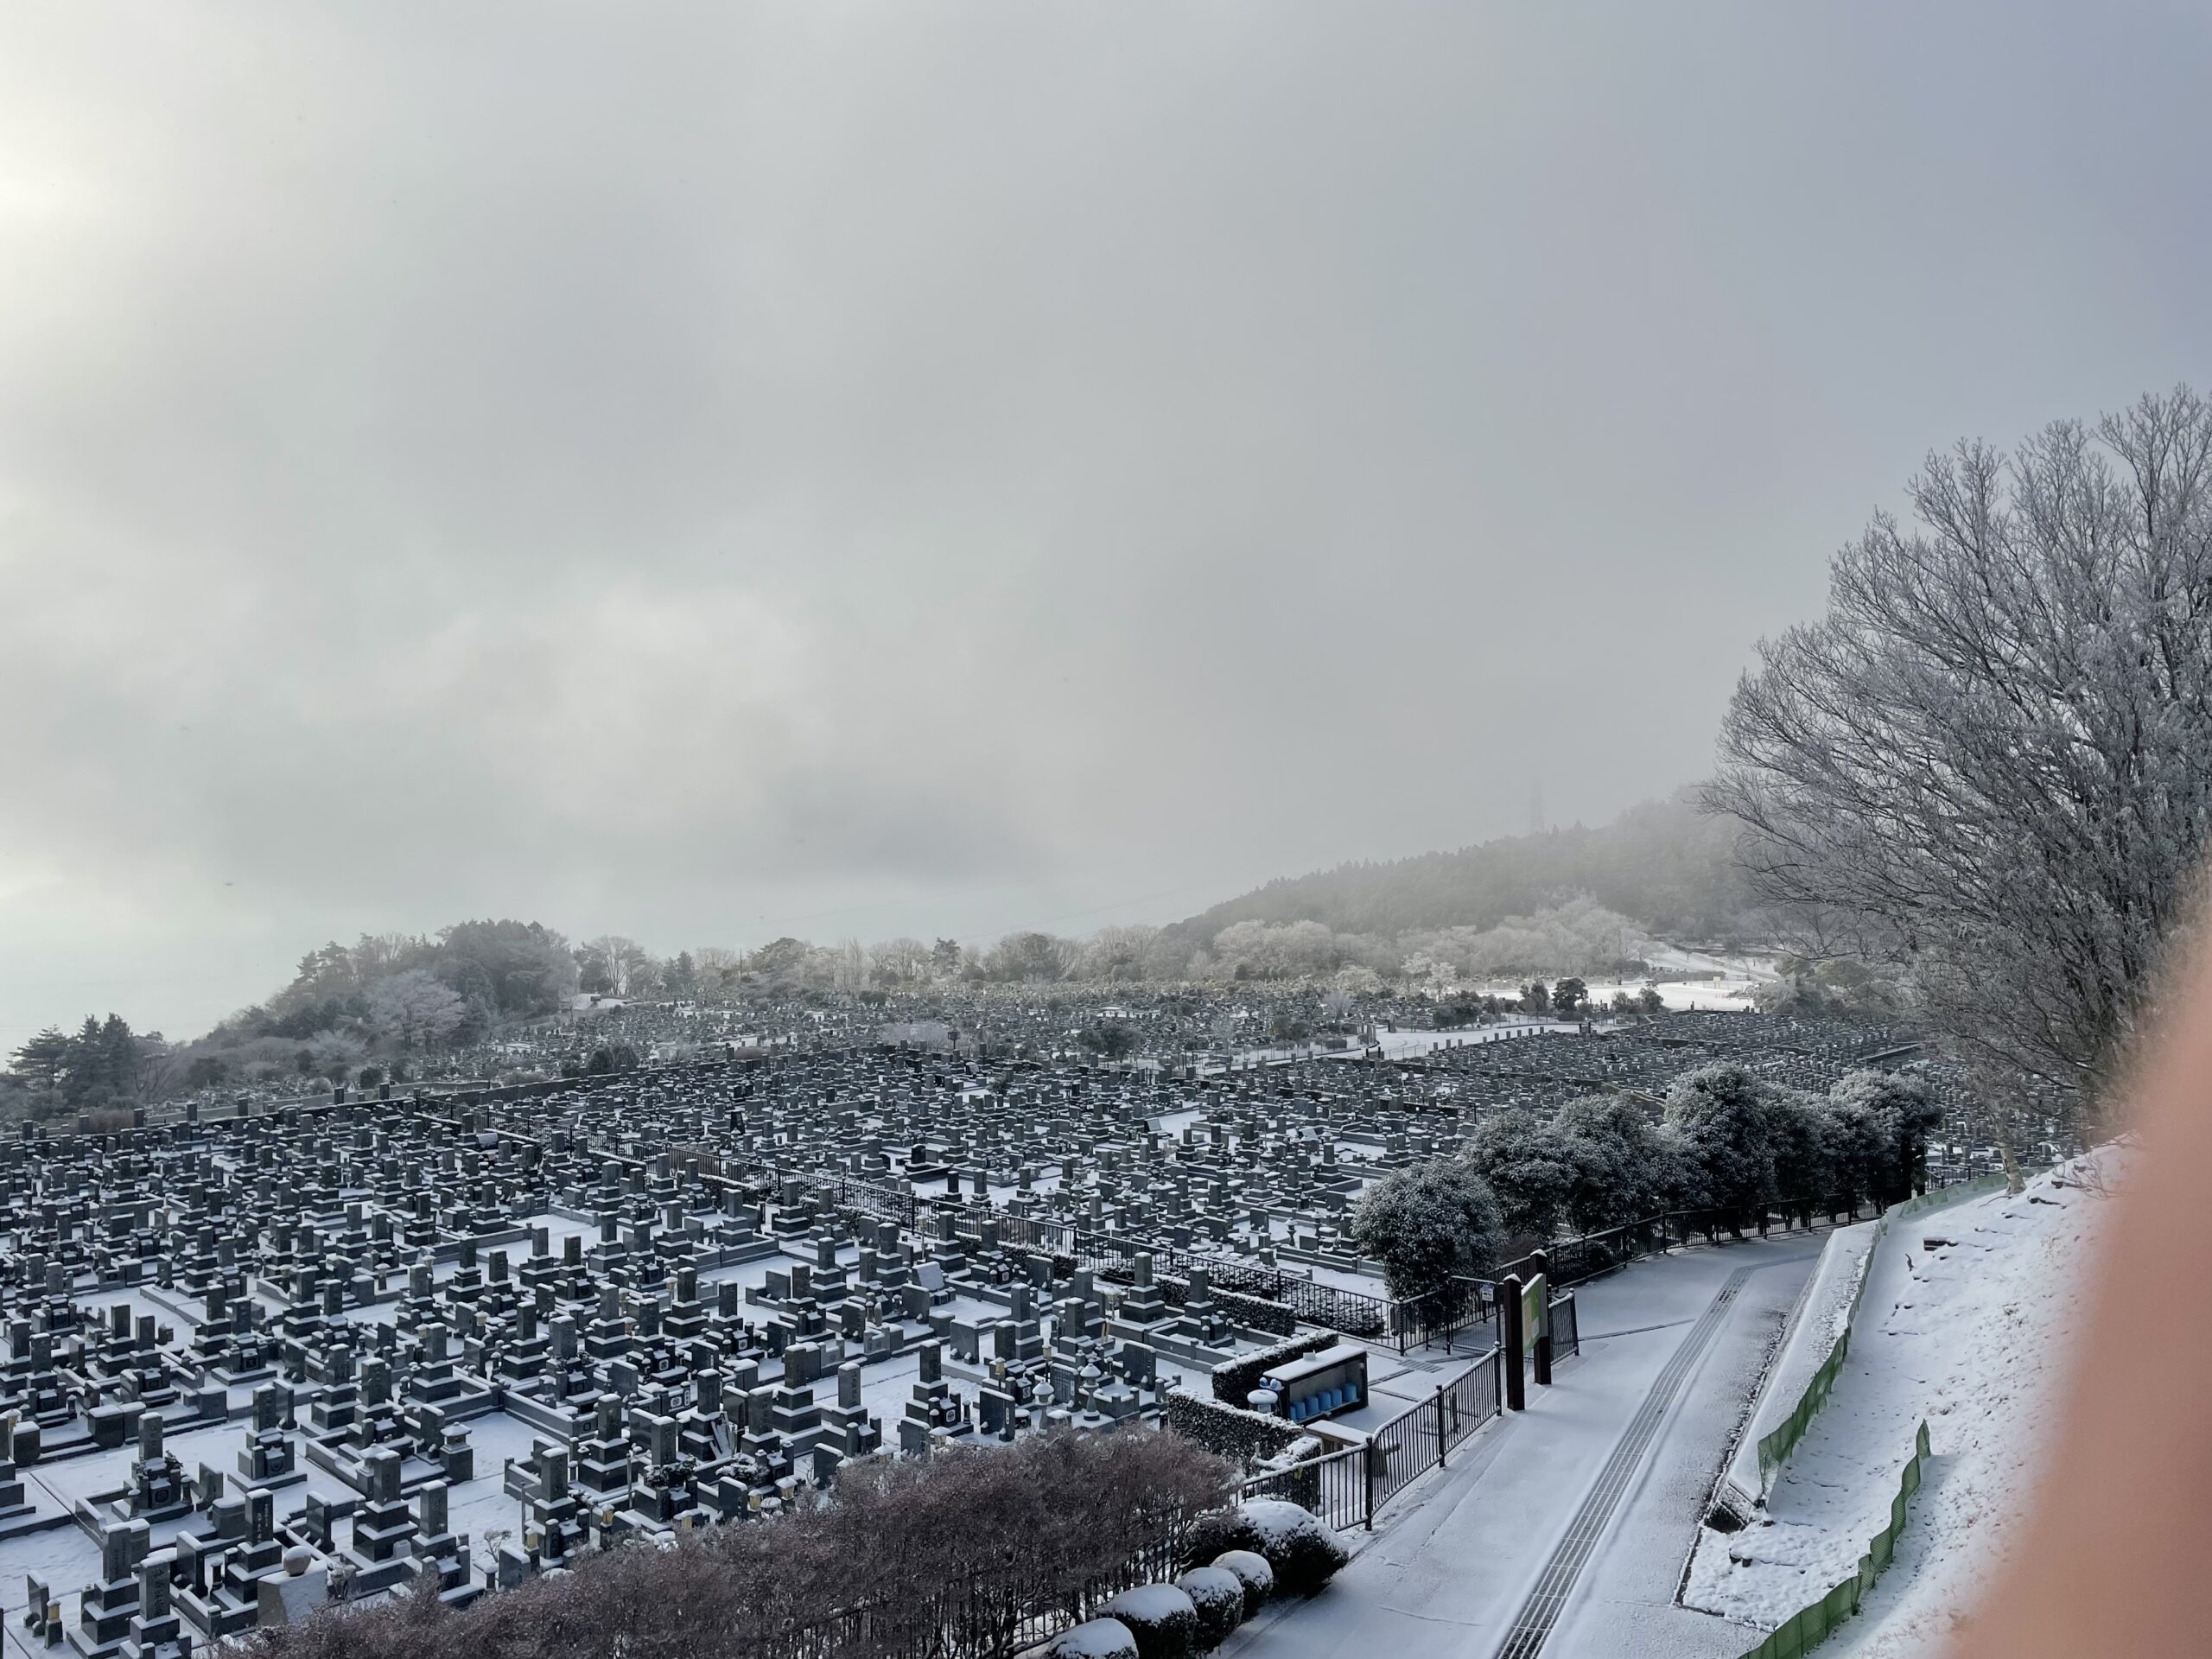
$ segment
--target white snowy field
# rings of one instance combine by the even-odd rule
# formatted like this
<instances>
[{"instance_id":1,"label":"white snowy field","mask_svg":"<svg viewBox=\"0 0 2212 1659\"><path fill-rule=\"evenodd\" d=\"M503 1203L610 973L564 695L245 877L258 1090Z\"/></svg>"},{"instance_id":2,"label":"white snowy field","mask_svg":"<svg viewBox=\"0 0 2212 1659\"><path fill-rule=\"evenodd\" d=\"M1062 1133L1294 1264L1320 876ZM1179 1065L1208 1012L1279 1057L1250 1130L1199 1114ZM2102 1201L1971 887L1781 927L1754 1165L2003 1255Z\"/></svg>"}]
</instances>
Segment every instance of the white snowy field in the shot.
<instances>
[{"instance_id":1,"label":"white snowy field","mask_svg":"<svg viewBox=\"0 0 2212 1659\"><path fill-rule=\"evenodd\" d=\"M1987 1194L1895 1223L1876 1252L1853 1330L1852 1349L1830 1397L1770 1492L1765 1521L1733 1534L1702 1531L1683 1591L1684 1605L1770 1629L1849 1574L1887 1516L1921 1421L1929 1425L1932 1456L1895 1560L1858 1618L1829 1640L1823 1652L1897 1658L1925 1650L1965 1611L2030 1497L2050 1434L2069 1333L2080 1328L2086 1266L2106 1209L2101 1181L2066 1168L2034 1179L2021 1195Z\"/></svg>"}]
</instances>

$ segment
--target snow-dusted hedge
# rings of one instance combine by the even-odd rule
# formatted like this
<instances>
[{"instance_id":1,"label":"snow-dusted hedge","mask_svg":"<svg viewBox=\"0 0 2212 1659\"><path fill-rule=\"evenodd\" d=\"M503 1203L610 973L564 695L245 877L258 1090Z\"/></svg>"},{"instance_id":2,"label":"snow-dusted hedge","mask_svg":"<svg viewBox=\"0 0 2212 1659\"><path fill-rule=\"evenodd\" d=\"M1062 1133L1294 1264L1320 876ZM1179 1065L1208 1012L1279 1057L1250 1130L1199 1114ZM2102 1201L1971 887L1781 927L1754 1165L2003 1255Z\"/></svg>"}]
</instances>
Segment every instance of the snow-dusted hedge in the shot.
<instances>
[{"instance_id":1,"label":"snow-dusted hedge","mask_svg":"<svg viewBox=\"0 0 2212 1659\"><path fill-rule=\"evenodd\" d=\"M1284 1304L1213 1286L1207 1293L1213 1302L1236 1322L1255 1329L1287 1337L1296 1327L1296 1315ZM1188 1296L1186 1281L1166 1281L1169 1301L1179 1304Z\"/></svg>"},{"instance_id":2,"label":"snow-dusted hedge","mask_svg":"<svg viewBox=\"0 0 2212 1659\"><path fill-rule=\"evenodd\" d=\"M1126 1624L1113 1618L1098 1618L1077 1625L1052 1638L1043 1649L1041 1659L1141 1659L1136 1638Z\"/></svg>"},{"instance_id":3,"label":"snow-dusted hedge","mask_svg":"<svg viewBox=\"0 0 2212 1659\"><path fill-rule=\"evenodd\" d=\"M1241 1584L1244 1599L1244 1617L1249 1618L1259 1611L1273 1592L1274 1574L1265 1557L1246 1549L1228 1549L1215 1556L1211 1567L1231 1573Z\"/></svg>"},{"instance_id":4,"label":"snow-dusted hedge","mask_svg":"<svg viewBox=\"0 0 2212 1659\"><path fill-rule=\"evenodd\" d=\"M1343 1338L1334 1332L1321 1332L1298 1338L1230 1361L1215 1369L1211 1381L1215 1399L1238 1408L1245 1408L1250 1391L1258 1386L1260 1378L1281 1363L1337 1345Z\"/></svg>"},{"instance_id":5,"label":"snow-dusted hedge","mask_svg":"<svg viewBox=\"0 0 2212 1659\"><path fill-rule=\"evenodd\" d=\"M1284 1420L1206 1398L1179 1388L1169 1392L1166 1425L1173 1433L1220 1455L1248 1459L1262 1458L1281 1452L1306 1436L1299 1427Z\"/></svg>"},{"instance_id":6,"label":"snow-dusted hedge","mask_svg":"<svg viewBox=\"0 0 2212 1659\"><path fill-rule=\"evenodd\" d=\"M1197 1644L1199 1624L1198 1611L1190 1595L1173 1584L1154 1584L1138 1586L1116 1595L1102 1608L1103 1618L1118 1621L1128 1628L1135 1640L1138 1659L1189 1659Z\"/></svg>"},{"instance_id":7,"label":"snow-dusted hedge","mask_svg":"<svg viewBox=\"0 0 2212 1659\"><path fill-rule=\"evenodd\" d=\"M1277 1593L1309 1596L1319 1591L1349 1560L1348 1552L1325 1524L1299 1505L1278 1499L1251 1499L1232 1510L1205 1516L1191 1529L1185 1551L1195 1559L1218 1559L1221 1551L1249 1550L1263 1557L1273 1574Z\"/></svg>"},{"instance_id":8,"label":"snow-dusted hedge","mask_svg":"<svg viewBox=\"0 0 2212 1659\"><path fill-rule=\"evenodd\" d=\"M1188 1595L1198 1614L1196 1644L1204 1652L1219 1646L1243 1619L1246 1612L1244 1585L1236 1573L1217 1566L1192 1568L1177 1577L1174 1586Z\"/></svg>"}]
</instances>

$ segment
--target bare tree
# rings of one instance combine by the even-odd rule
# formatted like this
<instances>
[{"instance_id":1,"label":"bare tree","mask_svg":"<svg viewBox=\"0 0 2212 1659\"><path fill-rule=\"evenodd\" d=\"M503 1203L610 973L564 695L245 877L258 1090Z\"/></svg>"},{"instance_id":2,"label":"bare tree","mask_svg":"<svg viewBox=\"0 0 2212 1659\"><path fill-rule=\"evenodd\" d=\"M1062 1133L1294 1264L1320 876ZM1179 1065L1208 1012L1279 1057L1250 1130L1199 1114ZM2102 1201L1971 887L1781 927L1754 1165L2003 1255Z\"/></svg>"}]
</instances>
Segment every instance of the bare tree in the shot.
<instances>
[{"instance_id":1,"label":"bare tree","mask_svg":"<svg viewBox=\"0 0 2212 1659\"><path fill-rule=\"evenodd\" d=\"M887 940L868 948L868 958L874 977L885 982L900 985L924 982L931 973L931 959L930 947L919 940L904 936Z\"/></svg>"},{"instance_id":2,"label":"bare tree","mask_svg":"<svg viewBox=\"0 0 2212 1659\"><path fill-rule=\"evenodd\" d=\"M1739 683L1722 731L1723 769L1706 800L1749 825L1744 854L1765 898L1850 919L1912 969L1927 1020L1981 1084L2017 1095L2021 1073L2094 1104L2156 985L2162 950L2191 902L2212 799L2212 410L2185 387L2098 422L2056 423L2008 457L1977 442L1932 458L1910 487L1918 527L1908 530L1884 514L1834 560L1827 615L1761 645L1762 666Z\"/></svg>"},{"instance_id":3,"label":"bare tree","mask_svg":"<svg viewBox=\"0 0 2212 1659\"><path fill-rule=\"evenodd\" d=\"M731 949L717 946L701 946L693 951L698 993L703 999L726 995L741 965L741 954Z\"/></svg>"},{"instance_id":4,"label":"bare tree","mask_svg":"<svg viewBox=\"0 0 2212 1659\"><path fill-rule=\"evenodd\" d=\"M587 957L586 967L596 969L604 980L607 993L618 997L626 997L646 989L652 965L651 956L634 940L623 936L606 935L586 942L582 949Z\"/></svg>"},{"instance_id":5,"label":"bare tree","mask_svg":"<svg viewBox=\"0 0 2212 1659\"><path fill-rule=\"evenodd\" d=\"M368 1018L372 1030L391 1046L404 1051L442 1042L460 1027L466 1012L465 1000L425 969L415 969L395 975L381 982L370 999Z\"/></svg>"}]
</instances>

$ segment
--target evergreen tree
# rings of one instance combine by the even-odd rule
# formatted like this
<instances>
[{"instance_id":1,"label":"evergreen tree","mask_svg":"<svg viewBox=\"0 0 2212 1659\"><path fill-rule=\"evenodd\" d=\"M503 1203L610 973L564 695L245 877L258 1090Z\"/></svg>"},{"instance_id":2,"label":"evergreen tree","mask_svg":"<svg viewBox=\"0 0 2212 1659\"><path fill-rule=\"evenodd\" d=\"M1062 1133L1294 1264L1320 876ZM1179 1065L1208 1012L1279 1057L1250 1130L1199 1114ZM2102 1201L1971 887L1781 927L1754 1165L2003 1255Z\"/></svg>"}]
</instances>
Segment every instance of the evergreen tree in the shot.
<instances>
[{"instance_id":1,"label":"evergreen tree","mask_svg":"<svg viewBox=\"0 0 2212 1659\"><path fill-rule=\"evenodd\" d=\"M1570 1196L1581 1178L1573 1147L1531 1110L1513 1108L1486 1117L1478 1125L1463 1154L1468 1166L1487 1184L1497 1201L1501 1221L1506 1233L1548 1240L1556 1230Z\"/></svg>"},{"instance_id":2,"label":"evergreen tree","mask_svg":"<svg viewBox=\"0 0 2212 1659\"><path fill-rule=\"evenodd\" d=\"M1765 1089L1761 1081L1739 1064L1722 1062L1699 1068L1677 1079L1667 1097L1666 1121L1681 1135L1690 1171L1702 1203L1723 1212L1724 1224L1740 1236L1745 1221L1756 1219L1777 1196L1775 1148Z\"/></svg>"},{"instance_id":3,"label":"evergreen tree","mask_svg":"<svg viewBox=\"0 0 2212 1659\"><path fill-rule=\"evenodd\" d=\"M1599 1094L1568 1102L1554 1118L1554 1131L1569 1151L1577 1178L1564 1203L1567 1224L1581 1233L1599 1232L1675 1207L1686 1201L1683 1160L1679 1139L1654 1122L1635 1102L1619 1094Z\"/></svg>"},{"instance_id":4,"label":"evergreen tree","mask_svg":"<svg viewBox=\"0 0 2212 1659\"><path fill-rule=\"evenodd\" d=\"M50 1027L35 1035L13 1052L16 1071L48 1090L56 1087L70 1052L71 1039L57 1027Z\"/></svg>"},{"instance_id":5,"label":"evergreen tree","mask_svg":"<svg viewBox=\"0 0 2212 1659\"><path fill-rule=\"evenodd\" d=\"M1878 1128L1882 1147L1866 1195L1884 1205L1901 1201L1925 1186L1928 1141L1942 1119L1942 1111L1924 1079L1912 1073L1861 1071L1845 1076L1832 1089L1829 1101L1834 1109L1857 1108L1867 1113Z\"/></svg>"},{"instance_id":6,"label":"evergreen tree","mask_svg":"<svg viewBox=\"0 0 2212 1659\"><path fill-rule=\"evenodd\" d=\"M1418 1298L1446 1288L1455 1274L1482 1275L1491 1271L1497 1261L1502 1227L1496 1200L1486 1185L1463 1160L1440 1158L1393 1173L1368 1189L1353 1210L1351 1231L1363 1255L1382 1264L1391 1295L1402 1299Z\"/></svg>"}]
</instances>

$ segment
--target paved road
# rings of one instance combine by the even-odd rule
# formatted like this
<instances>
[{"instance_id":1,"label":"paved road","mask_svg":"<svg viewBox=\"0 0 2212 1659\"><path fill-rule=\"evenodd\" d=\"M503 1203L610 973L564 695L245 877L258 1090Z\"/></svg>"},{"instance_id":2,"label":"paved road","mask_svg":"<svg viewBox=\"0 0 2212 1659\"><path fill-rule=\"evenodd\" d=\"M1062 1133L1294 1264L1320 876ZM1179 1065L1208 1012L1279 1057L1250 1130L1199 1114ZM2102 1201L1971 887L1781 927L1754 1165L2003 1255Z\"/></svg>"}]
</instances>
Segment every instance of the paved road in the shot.
<instances>
[{"instance_id":1,"label":"paved road","mask_svg":"<svg viewBox=\"0 0 2212 1659\"><path fill-rule=\"evenodd\" d=\"M1753 1272L1745 1281L1732 1313L1670 1409L1543 1649L1548 1659L1735 1659L1759 1639L1756 1630L1675 1605L1675 1597L1709 1497L1774 1339L1810 1272L1810 1254L1799 1262Z\"/></svg>"},{"instance_id":2,"label":"paved road","mask_svg":"<svg viewBox=\"0 0 2212 1659\"><path fill-rule=\"evenodd\" d=\"M1796 1237L1706 1249L1642 1264L1581 1290L1582 1357L1560 1368L1552 1389L1531 1390L1531 1409L1484 1430L1440 1475L1429 1475L1394 1504L1386 1522L1322 1598L1264 1613L1223 1649L1233 1659L1420 1659L1430 1655L1486 1659L1500 1653L1541 1586L1555 1620L1532 1647L1525 1632L1516 1652L1560 1659L1738 1653L1758 1634L1674 1607L1671 1600L1712 1477L1717 1471L1766 1347L1809 1273L1818 1244ZM1622 1457L1624 1440L1649 1429L1647 1443Z\"/></svg>"},{"instance_id":3,"label":"paved road","mask_svg":"<svg viewBox=\"0 0 2212 1659\"><path fill-rule=\"evenodd\" d=\"M1690 1377L1699 1370L1745 1285L1758 1269L1748 1265L1735 1268L1667 1360L1549 1557L1516 1615L1501 1652L1501 1659L1535 1659L1545 1649L1563 1611L1580 1587L1581 1576L1611 1525L1632 1484L1639 1483L1645 1459Z\"/></svg>"}]
</instances>

